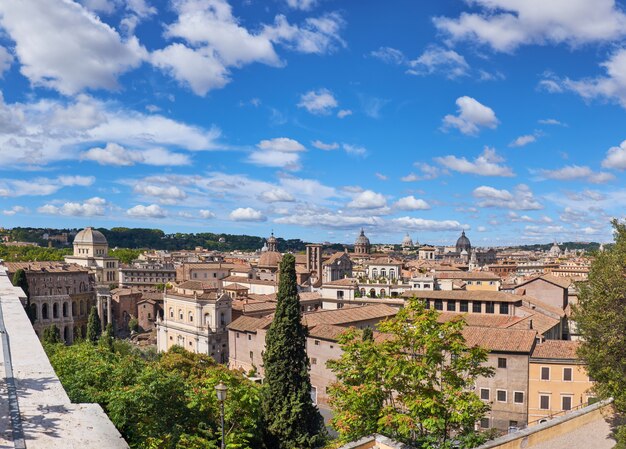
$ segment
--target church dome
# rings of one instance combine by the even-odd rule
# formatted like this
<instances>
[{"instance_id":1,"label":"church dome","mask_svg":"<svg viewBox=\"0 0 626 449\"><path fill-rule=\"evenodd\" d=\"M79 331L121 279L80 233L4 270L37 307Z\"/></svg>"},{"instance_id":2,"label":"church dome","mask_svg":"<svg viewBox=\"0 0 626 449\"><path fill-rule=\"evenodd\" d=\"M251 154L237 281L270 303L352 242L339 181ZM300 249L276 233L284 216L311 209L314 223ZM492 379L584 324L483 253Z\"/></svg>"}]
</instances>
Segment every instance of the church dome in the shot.
<instances>
[{"instance_id":1,"label":"church dome","mask_svg":"<svg viewBox=\"0 0 626 449\"><path fill-rule=\"evenodd\" d=\"M364 231L362 228L360 234L357 238L355 242L355 245L370 245L370 243L369 239L365 236Z\"/></svg>"},{"instance_id":2,"label":"church dome","mask_svg":"<svg viewBox=\"0 0 626 449\"><path fill-rule=\"evenodd\" d=\"M466 236L464 230L463 230L461 235L458 239L456 243L456 252L461 253L464 249L468 254L471 250L471 245L470 241Z\"/></svg>"},{"instance_id":3,"label":"church dome","mask_svg":"<svg viewBox=\"0 0 626 449\"><path fill-rule=\"evenodd\" d=\"M409 235L407 232L402 242L402 247L413 247L414 245L413 241Z\"/></svg>"},{"instance_id":4,"label":"church dome","mask_svg":"<svg viewBox=\"0 0 626 449\"><path fill-rule=\"evenodd\" d=\"M107 241L104 235L100 231L96 230L91 227L87 227L76 234L73 244L102 244L106 245Z\"/></svg>"},{"instance_id":5,"label":"church dome","mask_svg":"<svg viewBox=\"0 0 626 449\"><path fill-rule=\"evenodd\" d=\"M267 239L267 243L272 244L272 243L276 244L277 243L277 239L272 232L270 237Z\"/></svg>"},{"instance_id":6,"label":"church dome","mask_svg":"<svg viewBox=\"0 0 626 449\"><path fill-rule=\"evenodd\" d=\"M261 267L277 267L281 261L282 257L281 253L273 251L265 251L259 259L258 266Z\"/></svg>"}]
</instances>

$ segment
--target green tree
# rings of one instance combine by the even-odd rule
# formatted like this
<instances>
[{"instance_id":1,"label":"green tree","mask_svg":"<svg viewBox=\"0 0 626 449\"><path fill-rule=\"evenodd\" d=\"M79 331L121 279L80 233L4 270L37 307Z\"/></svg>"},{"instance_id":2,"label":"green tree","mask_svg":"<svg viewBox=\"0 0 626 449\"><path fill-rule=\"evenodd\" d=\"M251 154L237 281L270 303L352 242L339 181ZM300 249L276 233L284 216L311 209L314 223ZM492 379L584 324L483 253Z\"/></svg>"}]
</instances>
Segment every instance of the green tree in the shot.
<instances>
[{"instance_id":1,"label":"green tree","mask_svg":"<svg viewBox=\"0 0 626 449\"><path fill-rule=\"evenodd\" d=\"M59 328L54 324L52 324L44 329L42 337L42 341L46 344L54 344L61 343L62 341Z\"/></svg>"},{"instance_id":2,"label":"green tree","mask_svg":"<svg viewBox=\"0 0 626 449\"><path fill-rule=\"evenodd\" d=\"M328 367L336 374L337 382L330 387L331 404L335 412L332 424L343 440L352 440L377 432L417 447L426 448L472 447L480 442L480 436L474 432L474 425L489 408L470 390L478 376L493 376L493 369L483 366L488 353L479 347L468 348L461 332L465 324L461 319L439 324L436 311L424 309L422 301L411 298L395 317L379 324L380 337L372 338L364 332L354 329L347 330L339 339L344 353L340 359L328 362Z\"/></svg>"},{"instance_id":3,"label":"green tree","mask_svg":"<svg viewBox=\"0 0 626 449\"><path fill-rule=\"evenodd\" d=\"M586 364L590 376L595 379L594 392L601 398L613 397L616 409L622 413L626 413L626 336L626 326L626 224L613 220L615 243L604 251L596 253L589 272L588 282L579 284L579 301L573 308L573 319L582 338L578 354ZM626 426L621 426L618 432L618 447L626 447Z\"/></svg>"},{"instance_id":4,"label":"green tree","mask_svg":"<svg viewBox=\"0 0 626 449\"><path fill-rule=\"evenodd\" d=\"M97 309L94 305L91 309L88 319L87 332L86 339L94 344L98 340L102 332L100 320Z\"/></svg>"},{"instance_id":5,"label":"green tree","mask_svg":"<svg viewBox=\"0 0 626 449\"><path fill-rule=\"evenodd\" d=\"M30 297L28 283L26 275L25 270L19 268L14 274L12 281L13 285L22 288L26 296L26 302L24 306L27 315L32 324L34 324L35 320L34 312L31 307Z\"/></svg>"},{"instance_id":6,"label":"green tree","mask_svg":"<svg viewBox=\"0 0 626 449\"><path fill-rule=\"evenodd\" d=\"M138 258L142 251L138 249L121 248L117 248L109 251L109 256L119 259L122 263L126 264L130 264L134 260Z\"/></svg>"},{"instance_id":7,"label":"green tree","mask_svg":"<svg viewBox=\"0 0 626 449\"><path fill-rule=\"evenodd\" d=\"M108 323L105 328L105 330L100 339L100 343L107 349L112 352L114 351L114 332L112 323Z\"/></svg>"},{"instance_id":8,"label":"green tree","mask_svg":"<svg viewBox=\"0 0 626 449\"><path fill-rule=\"evenodd\" d=\"M301 312L296 280L295 256L288 254L283 257L280 267L276 312L266 337L266 349L263 356L265 375L263 410L266 429L267 447L284 449L309 448L323 444L325 437L325 430L323 420L317 408L313 403L310 395L311 385L309 374L309 361L306 351L307 328L301 322Z\"/></svg>"},{"instance_id":9,"label":"green tree","mask_svg":"<svg viewBox=\"0 0 626 449\"><path fill-rule=\"evenodd\" d=\"M137 319L137 318L134 317L130 319L128 323L128 326L131 331L138 332L139 330L139 323Z\"/></svg>"}]
</instances>

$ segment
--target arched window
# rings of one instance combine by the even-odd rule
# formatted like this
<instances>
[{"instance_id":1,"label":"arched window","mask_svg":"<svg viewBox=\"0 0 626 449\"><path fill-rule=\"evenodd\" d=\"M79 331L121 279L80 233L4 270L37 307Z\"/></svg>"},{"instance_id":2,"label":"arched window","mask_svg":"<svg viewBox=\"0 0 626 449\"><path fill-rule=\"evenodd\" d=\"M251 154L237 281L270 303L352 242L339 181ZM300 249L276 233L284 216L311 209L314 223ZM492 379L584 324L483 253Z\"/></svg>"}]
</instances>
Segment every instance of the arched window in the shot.
<instances>
[{"instance_id":1,"label":"arched window","mask_svg":"<svg viewBox=\"0 0 626 449\"><path fill-rule=\"evenodd\" d=\"M48 313L48 304L44 303L43 305L42 303L42 309L41 316L42 314L42 319L46 320L49 318Z\"/></svg>"},{"instance_id":2,"label":"arched window","mask_svg":"<svg viewBox=\"0 0 626 449\"><path fill-rule=\"evenodd\" d=\"M169 314L170 318L174 318L174 313L173 308L169 308Z\"/></svg>"},{"instance_id":3,"label":"arched window","mask_svg":"<svg viewBox=\"0 0 626 449\"><path fill-rule=\"evenodd\" d=\"M65 301L62 305L62 313L63 317L67 317L68 315L68 303L66 302Z\"/></svg>"},{"instance_id":4,"label":"arched window","mask_svg":"<svg viewBox=\"0 0 626 449\"><path fill-rule=\"evenodd\" d=\"M363 288L360 290L361 296L365 296L366 294L366 290Z\"/></svg>"},{"instance_id":5,"label":"arched window","mask_svg":"<svg viewBox=\"0 0 626 449\"><path fill-rule=\"evenodd\" d=\"M181 310L180 308L178 312L179 314L179 319L182 321L184 319L183 314L182 308Z\"/></svg>"},{"instance_id":6,"label":"arched window","mask_svg":"<svg viewBox=\"0 0 626 449\"><path fill-rule=\"evenodd\" d=\"M375 298L376 296L376 294L375 289L372 288L369 293L369 295L371 298Z\"/></svg>"},{"instance_id":7,"label":"arched window","mask_svg":"<svg viewBox=\"0 0 626 449\"><path fill-rule=\"evenodd\" d=\"M53 305L53 318L55 318L55 319L59 317L58 303L55 302Z\"/></svg>"},{"instance_id":8,"label":"arched window","mask_svg":"<svg viewBox=\"0 0 626 449\"><path fill-rule=\"evenodd\" d=\"M32 303L30 305L30 310L31 316L34 321L36 321L38 317L37 314L37 308L36 304Z\"/></svg>"},{"instance_id":9,"label":"arched window","mask_svg":"<svg viewBox=\"0 0 626 449\"><path fill-rule=\"evenodd\" d=\"M209 313L205 313L204 316L204 323L205 325L209 325L211 322L211 315Z\"/></svg>"},{"instance_id":10,"label":"arched window","mask_svg":"<svg viewBox=\"0 0 626 449\"><path fill-rule=\"evenodd\" d=\"M190 312L188 314L188 320L189 322L193 322L193 314L194 313Z\"/></svg>"},{"instance_id":11,"label":"arched window","mask_svg":"<svg viewBox=\"0 0 626 449\"><path fill-rule=\"evenodd\" d=\"M85 314L85 303L82 299L79 304L80 304L79 310L80 308L80 314L81 316Z\"/></svg>"},{"instance_id":12,"label":"arched window","mask_svg":"<svg viewBox=\"0 0 626 449\"><path fill-rule=\"evenodd\" d=\"M380 293L380 297L383 298L387 295L386 294L385 289L381 289Z\"/></svg>"},{"instance_id":13,"label":"arched window","mask_svg":"<svg viewBox=\"0 0 626 449\"><path fill-rule=\"evenodd\" d=\"M76 301L73 301L72 304L72 316L75 317L77 316L78 310L77 304Z\"/></svg>"},{"instance_id":14,"label":"arched window","mask_svg":"<svg viewBox=\"0 0 626 449\"><path fill-rule=\"evenodd\" d=\"M386 271L383 267L380 272L381 273L381 277L386 277Z\"/></svg>"},{"instance_id":15,"label":"arched window","mask_svg":"<svg viewBox=\"0 0 626 449\"><path fill-rule=\"evenodd\" d=\"M391 279L395 279L396 275L395 277L395 271L393 268L389 270L389 278Z\"/></svg>"},{"instance_id":16,"label":"arched window","mask_svg":"<svg viewBox=\"0 0 626 449\"><path fill-rule=\"evenodd\" d=\"M372 268L372 277L376 278L378 275L378 271L375 267L373 270Z\"/></svg>"}]
</instances>

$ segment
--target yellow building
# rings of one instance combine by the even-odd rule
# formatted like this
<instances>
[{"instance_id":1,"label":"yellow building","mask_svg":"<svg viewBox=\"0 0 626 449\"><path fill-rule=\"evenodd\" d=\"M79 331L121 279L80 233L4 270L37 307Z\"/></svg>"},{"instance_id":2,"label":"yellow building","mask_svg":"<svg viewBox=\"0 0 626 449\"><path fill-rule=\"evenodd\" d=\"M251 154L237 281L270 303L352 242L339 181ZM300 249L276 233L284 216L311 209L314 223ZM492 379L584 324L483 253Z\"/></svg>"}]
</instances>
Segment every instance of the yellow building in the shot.
<instances>
[{"instance_id":1,"label":"yellow building","mask_svg":"<svg viewBox=\"0 0 626 449\"><path fill-rule=\"evenodd\" d=\"M561 415L571 410L579 408L587 404L590 399L594 399L591 389L593 383L587 374L585 365L578 358L576 354L579 342L575 341L547 340L545 342L537 345L531 355L529 366L529 382L528 415L529 426L540 423L556 415Z\"/></svg>"}]
</instances>

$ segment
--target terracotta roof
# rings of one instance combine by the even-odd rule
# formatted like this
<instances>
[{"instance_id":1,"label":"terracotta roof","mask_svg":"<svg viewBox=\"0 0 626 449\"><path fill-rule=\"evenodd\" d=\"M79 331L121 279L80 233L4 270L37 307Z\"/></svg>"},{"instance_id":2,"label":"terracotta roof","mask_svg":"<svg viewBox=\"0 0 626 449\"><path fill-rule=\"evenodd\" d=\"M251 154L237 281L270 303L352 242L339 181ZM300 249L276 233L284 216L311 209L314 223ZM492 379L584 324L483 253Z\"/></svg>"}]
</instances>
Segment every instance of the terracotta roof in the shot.
<instances>
[{"instance_id":1,"label":"terracotta roof","mask_svg":"<svg viewBox=\"0 0 626 449\"><path fill-rule=\"evenodd\" d=\"M368 265L400 265L403 263L401 260L395 259L391 257L378 257L369 261Z\"/></svg>"},{"instance_id":2,"label":"terracotta roof","mask_svg":"<svg viewBox=\"0 0 626 449\"><path fill-rule=\"evenodd\" d=\"M262 318L259 318L247 316L241 316L234 320L227 326L229 330L232 330L246 332L256 332L260 328L259 326L263 320Z\"/></svg>"},{"instance_id":3,"label":"terracotta roof","mask_svg":"<svg viewBox=\"0 0 626 449\"><path fill-rule=\"evenodd\" d=\"M15 273L18 269L22 269L28 273L35 273L39 272L46 273L81 272L88 273L88 268L76 264L52 261L53 262L45 262L3 262L3 265L6 266L9 273Z\"/></svg>"},{"instance_id":4,"label":"terracotta roof","mask_svg":"<svg viewBox=\"0 0 626 449\"><path fill-rule=\"evenodd\" d=\"M313 338L317 338L332 341L337 341L338 337L343 333L346 332L347 328L340 326L328 324L319 324L309 329L309 337Z\"/></svg>"},{"instance_id":5,"label":"terracotta roof","mask_svg":"<svg viewBox=\"0 0 626 449\"><path fill-rule=\"evenodd\" d=\"M323 265L329 265L331 264L342 257L342 256L347 255L345 252L336 252L323 262Z\"/></svg>"},{"instance_id":6,"label":"terracotta roof","mask_svg":"<svg viewBox=\"0 0 626 449\"><path fill-rule=\"evenodd\" d=\"M532 278L519 284L518 284L517 288L540 279L565 289L569 288L572 283L571 279L563 277L559 277L548 274L537 276Z\"/></svg>"},{"instance_id":7,"label":"terracotta roof","mask_svg":"<svg viewBox=\"0 0 626 449\"><path fill-rule=\"evenodd\" d=\"M234 283L226 286L224 286L224 290L234 290L238 291L249 290L249 288L240 284L236 283Z\"/></svg>"},{"instance_id":8,"label":"terracotta roof","mask_svg":"<svg viewBox=\"0 0 626 449\"><path fill-rule=\"evenodd\" d=\"M307 262L307 258L306 254L298 254L294 255L295 259L295 262L298 266L298 264L305 265Z\"/></svg>"},{"instance_id":9,"label":"terracotta roof","mask_svg":"<svg viewBox=\"0 0 626 449\"><path fill-rule=\"evenodd\" d=\"M224 281L243 284L247 284L268 285L276 285L275 281L265 280L253 279L249 279L245 277L239 276L231 276L226 277L222 280Z\"/></svg>"},{"instance_id":10,"label":"terracotta roof","mask_svg":"<svg viewBox=\"0 0 626 449\"><path fill-rule=\"evenodd\" d=\"M243 304L242 309L244 314L249 313L267 312L271 312L276 309L277 303L275 302L253 302L251 303L247 303Z\"/></svg>"},{"instance_id":11,"label":"terracotta roof","mask_svg":"<svg viewBox=\"0 0 626 449\"><path fill-rule=\"evenodd\" d=\"M507 328L525 319L521 317L509 315L496 315L476 313L464 313L440 312L438 318L438 322L447 322L462 317L468 326L499 328Z\"/></svg>"},{"instance_id":12,"label":"terracotta roof","mask_svg":"<svg viewBox=\"0 0 626 449\"><path fill-rule=\"evenodd\" d=\"M406 298L416 297L422 299L437 299L489 301L514 303L523 300L520 296L498 291L492 291L474 290L470 291L464 290L453 290L449 291L439 290L435 291L419 290L408 290L401 295Z\"/></svg>"},{"instance_id":13,"label":"terracotta roof","mask_svg":"<svg viewBox=\"0 0 626 449\"><path fill-rule=\"evenodd\" d=\"M333 281L324 283L323 286L356 286L358 282L358 280L354 278L342 278L344 279L340 279Z\"/></svg>"},{"instance_id":14,"label":"terracotta roof","mask_svg":"<svg viewBox=\"0 0 626 449\"><path fill-rule=\"evenodd\" d=\"M527 305L531 309L535 310L537 308L543 309L547 312L555 315L562 318L565 316L565 312L562 308L553 306L546 303L538 299L528 296L523 295L522 299L523 305Z\"/></svg>"},{"instance_id":15,"label":"terracotta roof","mask_svg":"<svg viewBox=\"0 0 626 449\"><path fill-rule=\"evenodd\" d=\"M504 329L472 326L466 326L462 332L469 347L479 346L490 351L503 352L530 353L533 347L537 333L535 330Z\"/></svg>"},{"instance_id":16,"label":"terracotta roof","mask_svg":"<svg viewBox=\"0 0 626 449\"><path fill-rule=\"evenodd\" d=\"M525 306L518 306L517 311L524 314L523 319L512 325L511 328L518 329L530 329L532 320L532 329L537 331L541 336L558 325L561 321L536 310L531 309Z\"/></svg>"},{"instance_id":17,"label":"terracotta roof","mask_svg":"<svg viewBox=\"0 0 626 449\"><path fill-rule=\"evenodd\" d=\"M303 318L303 323L309 327L317 326L319 324L324 324L345 325L358 322L379 319L381 320L385 318L395 316L398 310L384 304L377 304L375 305L368 305L359 307L319 311L304 313Z\"/></svg>"},{"instance_id":18,"label":"terracotta roof","mask_svg":"<svg viewBox=\"0 0 626 449\"><path fill-rule=\"evenodd\" d=\"M322 295L318 292L300 292L299 295L301 303L303 301L313 301L320 300Z\"/></svg>"},{"instance_id":19,"label":"terracotta roof","mask_svg":"<svg viewBox=\"0 0 626 449\"><path fill-rule=\"evenodd\" d=\"M275 301L276 299L276 293L266 294L256 294L250 293L246 296L250 299L260 301Z\"/></svg>"},{"instance_id":20,"label":"terracotta roof","mask_svg":"<svg viewBox=\"0 0 626 449\"><path fill-rule=\"evenodd\" d=\"M192 290L200 290L213 289L216 287L214 287L209 283L205 283L201 281L197 281L189 280L176 285L176 287L183 289Z\"/></svg>"},{"instance_id":21,"label":"terracotta roof","mask_svg":"<svg viewBox=\"0 0 626 449\"><path fill-rule=\"evenodd\" d=\"M278 252L272 251L268 251L263 253L260 257L258 262L258 266L263 267L277 267L280 262L281 262L282 258L282 254Z\"/></svg>"},{"instance_id":22,"label":"terracotta roof","mask_svg":"<svg viewBox=\"0 0 626 449\"><path fill-rule=\"evenodd\" d=\"M240 268L239 264L228 263L212 262L184 262L183 265L190 268L218 269L225 269Z\"/></svg>"},{"instance_id":23,"label":"terracotta roof","mask_svg":"<svg viewBox=\"0 0 626 449\"><path fill-rule=\"evenodd\" d=\"M549 359L580 360L576 353L577 350L580 345L578 341L558 340L547 340L544 342L537 345L531 355L534 358Z\"/></svg>"}]
</instances>

